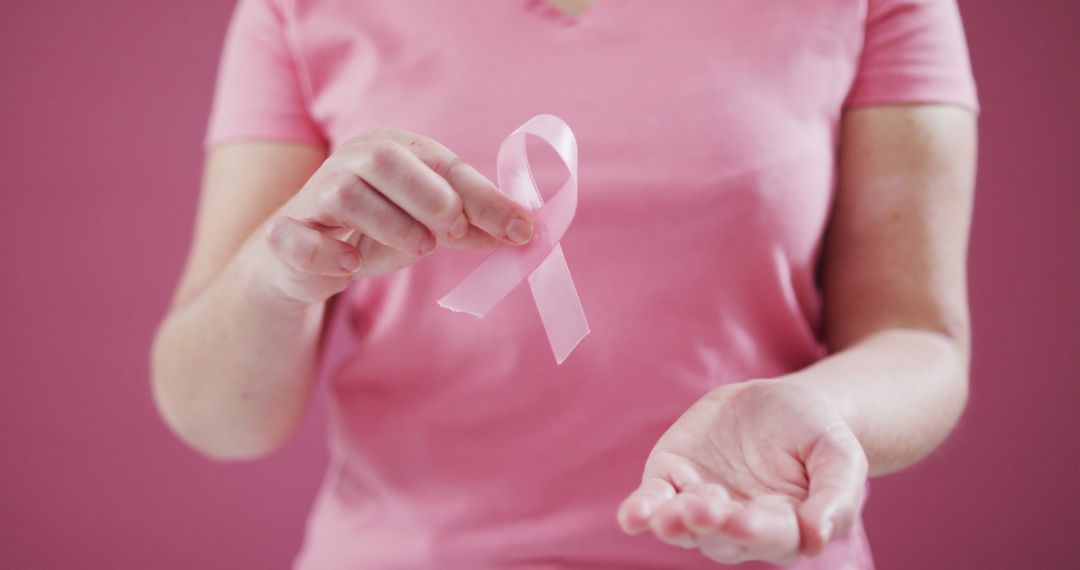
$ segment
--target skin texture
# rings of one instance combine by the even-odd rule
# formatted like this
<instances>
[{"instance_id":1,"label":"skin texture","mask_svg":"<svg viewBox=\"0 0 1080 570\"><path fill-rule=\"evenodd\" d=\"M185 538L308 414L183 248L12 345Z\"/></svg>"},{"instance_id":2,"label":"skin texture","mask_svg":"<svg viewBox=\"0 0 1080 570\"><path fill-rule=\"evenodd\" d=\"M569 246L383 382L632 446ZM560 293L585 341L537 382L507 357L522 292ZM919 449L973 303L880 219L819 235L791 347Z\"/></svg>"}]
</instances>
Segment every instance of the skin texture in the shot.
<instances>
[{"instance_id":1,"label":"skin texture","mask_svg":"<svg viewBox=\"0 0 1080 570\"><path fill-rule=\"evenodd\" d=\"M956 424L966 401L969 338L964 263L973 189L976 128L972 112L948 106L919 105L849 110L843 118L837 196L824 246L821 271L829 358L780 378L758 379L715 389L692 406L663 435L646 460L641 487L630 493L615 515L626 533L650 532L675 546L699 549L720 563L757 559L783 564L821 551L829 541L846 533L857 518L867 476L903 469L931 452ZM516 241L505 230L522 212L477 173L435 142L402 131L376 130L352 140L326 161L323 149L293 144L238 143L211 149L192 252L170 313L160 326L153 351L153 382L156 401L167 423L185 441L211 458L238 459L264 456L287 439L305 413L315 379L315 357L326 300L354 278L394 271L423 256L422 244L483 248ZM470 223L465 235L455 240L454 223L462 210ZM364 217L374 207L384 215Z\"/></svg>"}]
</instances>

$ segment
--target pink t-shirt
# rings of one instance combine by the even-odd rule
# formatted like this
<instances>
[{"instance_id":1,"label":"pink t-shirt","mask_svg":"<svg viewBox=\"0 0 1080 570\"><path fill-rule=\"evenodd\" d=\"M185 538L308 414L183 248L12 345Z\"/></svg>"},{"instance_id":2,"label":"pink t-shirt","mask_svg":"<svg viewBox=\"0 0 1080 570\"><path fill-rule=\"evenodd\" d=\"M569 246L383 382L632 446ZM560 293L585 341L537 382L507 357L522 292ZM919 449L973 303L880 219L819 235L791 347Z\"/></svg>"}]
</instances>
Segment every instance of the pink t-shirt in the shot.
<instances>
[{"instance_id":1,"label":"pink t-shirt","mask_svg":"<svg viewBox=\"0 0 1080 570\"><path fill-rule=\"evenodd\" d=\"M447 145L494 181L496 148L505 136L535 114L550 113L565 119L577 136L580 152L580 194L577 215L562 244L592 331L563 365L556 366L527 286L520 287L481 320L442 309L435 302L477 265L484 254L443 249L402 272L355 282L335 306L324 360L331 401L331 465L311 516L298 568L716 568L698 552L671 547L648 535L625 537L615 523L616 507L639 482L645 457L659 436L691 403L718 385L784 374L822 358L820 294L814 274L832 199L839 119L845 106L939 101L978 109L958 7L951 0L680 1L600 0L576 21L538 0L487 2L476 0L240 0L227 40L206 144L242 139L292 140L336 146L371 125L392 126L425 134ZM862 524L815 559L802 561L796 568L860 569L873 567ZM540 155L536 171L542 187L561 173Z\"/></svg>"}]
</instances>

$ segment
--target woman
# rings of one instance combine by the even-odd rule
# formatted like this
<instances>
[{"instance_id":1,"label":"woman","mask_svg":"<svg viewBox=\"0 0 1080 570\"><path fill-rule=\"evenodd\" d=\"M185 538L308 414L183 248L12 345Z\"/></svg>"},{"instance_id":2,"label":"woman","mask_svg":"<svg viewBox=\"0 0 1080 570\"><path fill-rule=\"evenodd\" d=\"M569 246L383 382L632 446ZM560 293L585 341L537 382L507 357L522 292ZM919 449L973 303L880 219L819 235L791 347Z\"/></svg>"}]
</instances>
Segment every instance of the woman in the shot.
<instances>
[{"instance_id":1,"label":"woman","mask_svg":"<svg viewBox=\"0 0 1080 570\"><path fill-rule=\"evenodd\" d=\"M963 410L967 391L968 331L964 263L972 195L977 102L957 6L948 0L833 0L797 3L603 0L441 1L241 0L227 38L209 132L204 186L191 256L154 348L154 392L163 417L180 437L210 458L245 459L267 454L287 439L304 415L321 367L330 382L332 462L310 519L299 568L707 568L742 561L810 568L872 568L859 513L868 477L904 469L930 452L947 436ZM561 242L593 332L561 366L553 360L527 288L520 287L481 320L447 311L435 304L494 247L527 244L534 229L530 211L501 194L492 183L495 151L504 136L539 112L561 116L574 130L581 151L578 216ZM537 154L533 166L543 188L561 172Z\"/></svg>"}]
</instances>

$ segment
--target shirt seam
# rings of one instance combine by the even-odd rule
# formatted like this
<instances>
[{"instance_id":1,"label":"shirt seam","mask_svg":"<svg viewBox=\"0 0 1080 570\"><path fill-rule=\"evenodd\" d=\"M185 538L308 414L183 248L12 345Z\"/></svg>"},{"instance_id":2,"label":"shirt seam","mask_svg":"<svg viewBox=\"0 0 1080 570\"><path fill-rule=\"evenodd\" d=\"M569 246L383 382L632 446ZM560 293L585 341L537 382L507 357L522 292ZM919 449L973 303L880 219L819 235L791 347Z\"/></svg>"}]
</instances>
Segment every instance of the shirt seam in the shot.
<instances>
[{"instance_id":1,"label":"shirt seam","mask_svg":"<svg viewBox=\"0 0 1080 570\"><path fill-rule=\"evenodd\" d=\"M283 39L287 50L296 70L297 79L307 118L326 143L326 134L322 124L315 117L313 111L315 95L309 68L303 56L299 46L298 32L295 25L297 20L296 0L269 0L277 2L282 15Z\"/></svg>"}]
</instances>

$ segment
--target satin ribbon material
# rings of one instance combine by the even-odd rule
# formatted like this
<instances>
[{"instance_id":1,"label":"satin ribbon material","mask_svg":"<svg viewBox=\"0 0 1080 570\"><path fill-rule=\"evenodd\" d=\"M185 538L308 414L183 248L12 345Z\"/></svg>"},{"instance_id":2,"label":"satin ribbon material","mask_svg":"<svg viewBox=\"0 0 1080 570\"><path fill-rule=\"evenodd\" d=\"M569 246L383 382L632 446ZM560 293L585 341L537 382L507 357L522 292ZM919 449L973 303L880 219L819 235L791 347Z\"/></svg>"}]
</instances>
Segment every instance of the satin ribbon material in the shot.
<instances>
[{"instance_id":1,"label":"satin ribbon material","mask_svg":"<svg viewBox=\"0 0 1080 570\"><path fill-rule=\"evenodd\" d=\"M450 310L482 317L517 286L527 279L557 363L561 364L590 331L560 243L575 214L577 205L578 163L576 138L566 123L554 115L544 114L532 118L508 136L500 146L497 161L498 182L500 189L516 201L530 209L534 222L534 235L528 244L518 247L501 245L451 291L438 301L439 305ZM544 204L530 169L526 152L527 135L537 136L551 146L561 158L569 171L569 177L562 187Z\"/></svg>"}]
</instances>

